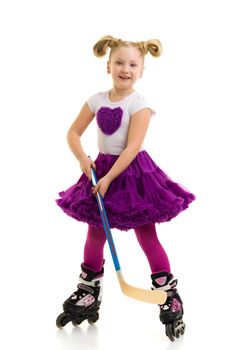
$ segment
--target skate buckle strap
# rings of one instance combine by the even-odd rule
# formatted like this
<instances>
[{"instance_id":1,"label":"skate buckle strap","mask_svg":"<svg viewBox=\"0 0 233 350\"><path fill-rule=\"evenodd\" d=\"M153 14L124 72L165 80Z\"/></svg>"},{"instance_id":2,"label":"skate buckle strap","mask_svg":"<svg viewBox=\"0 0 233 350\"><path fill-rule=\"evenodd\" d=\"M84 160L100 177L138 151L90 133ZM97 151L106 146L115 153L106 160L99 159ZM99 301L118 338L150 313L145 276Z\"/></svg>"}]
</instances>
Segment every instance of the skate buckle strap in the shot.
<instances>
[{"instance_id":1,"label":"skate buckle strap","mask_svg":"<svg viewBox=\"0 0 233 350\"><path fill-rule=\"evenodd\" d=\"M155 289L158 290L167 291L171 289L174 289L176 287L178 280L173 278L169 281L169 283L163 286L159 287L152 286L152 289L155 290Z\"/></svg>"},{"instance_id":2,"label":"skate buckle strap","mask_svg":"<svg viewBox=\"0 0 233 350\"><path fill-rule=\"evenodd\" d=\"M178 280L179 279L175 279L173 278L169 283L169 284L171 288L172 289L173 289L177 286Z\"/></svg>"},{"instance_id":3,"label":"skate buckle strap","mask_svg":"<svg viewBox=\"0 0 233 350\"><path fill-rule=\"evenodd\" d=\"M78 289L80 289L84 290L89 293L92 294L94 294L94 290L88 286L82 283L79 283L77 286Z\"/></svg>"},{"instance_id":4,"label":"skate buckle strap","mask_svg":"<svg viewBox=\"0 0 233 350\"><path fill-rule=\"evenodd\" d=\"M101 283L101 279L93 279L92 281L88 281L84 280L80 275L79 280L79 282L87 286L96 287L100 285Z\"/></svg>"}]
</instances>

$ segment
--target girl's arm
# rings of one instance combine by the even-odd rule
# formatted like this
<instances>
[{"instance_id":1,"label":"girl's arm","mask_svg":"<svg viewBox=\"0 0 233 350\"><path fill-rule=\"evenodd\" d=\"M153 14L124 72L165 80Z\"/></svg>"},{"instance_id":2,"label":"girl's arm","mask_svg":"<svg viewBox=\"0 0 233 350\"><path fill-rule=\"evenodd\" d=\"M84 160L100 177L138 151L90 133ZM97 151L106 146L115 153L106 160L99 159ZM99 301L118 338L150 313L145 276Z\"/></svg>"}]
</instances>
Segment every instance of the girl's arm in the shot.
<instances>
[{"instance_id":1,"label":"girl's arm","mask_svg":"<svg viewBox=\"0 0 233 350\"><path fill-rule=\"evenodd\" d=\"M150 109L146 108L132 115L128 133L127 144L126 148L122 152L119 157L110 170L105 176L111 181L112 181L121 173L127 168L139 152L147 131L151 117L151 113Z\"/></svg>"},{"instance_id":2,"label":"girl's arm","mask_svg":"<svg viewBox=\"0 0 233 350\"><path fill-rule=\"evenodd\" d=\"M87 103L85 103L81 110L79 114L69 129L67 135L67 141L70 148L73 153L77 159L80 163L80 167L83 172L87 175L90 180L91 178L91 173L90 169L91 165L95 168L95 163L91 160L88 157L85 153L82 147L80 139L82 135L95 116L93 112L90 109Z\"/></svg>"}]
</instances>

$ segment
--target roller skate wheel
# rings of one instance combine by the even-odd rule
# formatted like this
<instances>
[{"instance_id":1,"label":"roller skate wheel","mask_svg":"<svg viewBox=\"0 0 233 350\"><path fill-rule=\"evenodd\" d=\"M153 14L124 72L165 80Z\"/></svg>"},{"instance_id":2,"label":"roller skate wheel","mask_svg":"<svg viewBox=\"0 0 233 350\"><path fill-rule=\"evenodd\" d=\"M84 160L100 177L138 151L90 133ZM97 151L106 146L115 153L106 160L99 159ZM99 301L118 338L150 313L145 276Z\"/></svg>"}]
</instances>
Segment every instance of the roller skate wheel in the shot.
<instances>
[{"instance_id":1,"label":"roller skate wheel","mask_svg":"<svg viewBox=\"0 0 233 350\"><path fill-rule=\"evenodd\" d=\"M91 324L95 323L99 318L99 313L97 312L98 313L89 316L88 319L88 323Z\"/></svg>"},{"instance_id":2,"label":"roller skate wheel","mask_svg":"<svg viewBox=\"0 0 233 350\"><path fill-rule=\"evenodd\" d=\"M175 337L174 333L173 324L168 324L165 326L166 332L166 334L171 341L173 342L175 339Z\"/></svg>"},{"instance_id":3,"label":"roller skate wheel","mask_svg":"<svg viewBox=\"0 0 233 350\"><path fill-rule=\"evenodd\" d=\"M61 329L62 328L71 320L70 315L69 315L65 312L62 313L57 317L56 322L56 326Z\"/></svg>"},{"instance_id":4,"label":"roller skate wheel","mask_svg":"<svg viewBox=\"0 0 233 350\"><path fill-rule=\"evenodd\" d=\"M173 325L174 329L175 337L178 338L181 336L179 335L183 335L185 331L185 325L182 319L178 319L180 320L175 321Z\"/></svg>"},{"instance_id":5,"label":"roller skate wheel","mask_svg":"<svg viewBox=\"0 0 233 350\"><path fill-rule=\"evenodd\" d=\"M182 319L180 319L173 322L174 323L168 324L166 326L166 334L171 341L174 341L176 337L177 339L184 334L185 330L185 325Z\"/></svg>"}]
</instances>

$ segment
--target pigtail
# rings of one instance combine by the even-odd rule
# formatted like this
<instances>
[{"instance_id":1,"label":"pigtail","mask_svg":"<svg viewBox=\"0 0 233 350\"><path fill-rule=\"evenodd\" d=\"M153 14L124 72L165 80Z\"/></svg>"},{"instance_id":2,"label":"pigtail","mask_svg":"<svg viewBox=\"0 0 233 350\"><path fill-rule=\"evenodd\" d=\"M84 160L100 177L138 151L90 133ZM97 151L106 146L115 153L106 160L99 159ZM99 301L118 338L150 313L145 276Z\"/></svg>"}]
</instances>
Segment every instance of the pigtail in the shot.
<instances>
[{"instance_id":1,"label":"pigtail","mask_svg":"<svg viewBox=\"0 0 233 350\"><path fill-rule=\"evenodd\" d=\"M159 57L161 55L162 51L162 47L161 42L157 39L152 39L145 42L142 42L138 43L144 55L146 55L148 51L149 51L152 56L155 57Z\"/></svg>"},{"instance_id":2,"label":"pigtail","mask_svg":"<svg viewBox=\"0 0 233 350\"><path fill-rule=\"evenodd\" d=\"M121 39L117 39L111 36L108 35L103 37L94 45L93 50L94 54L98 57L100 57L104 56L107 52L108 48L113 48L113 47L118 45L121 41Z\"/></svg>"}]
</instances>

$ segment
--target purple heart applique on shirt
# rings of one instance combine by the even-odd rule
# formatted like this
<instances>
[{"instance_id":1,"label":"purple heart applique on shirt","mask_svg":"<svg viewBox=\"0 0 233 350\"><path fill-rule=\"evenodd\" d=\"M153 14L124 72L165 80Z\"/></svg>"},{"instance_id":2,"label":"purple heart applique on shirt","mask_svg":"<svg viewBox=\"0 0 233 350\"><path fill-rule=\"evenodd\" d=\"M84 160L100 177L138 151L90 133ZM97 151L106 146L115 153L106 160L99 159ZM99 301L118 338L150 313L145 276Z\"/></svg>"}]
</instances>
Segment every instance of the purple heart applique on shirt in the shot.
<instances>
[{"instance_id":1,"label":"purple heart applique on shirt","mask_svg":"<svg viewBox=\"0 0 233 350\"><path fill-rule=\"evenodd\" d=\"M123 113L123 111L121 107L119 107L112 109L108 107L102 107L98 110L97 115L97 121L98 125L103 133L107 135L111 135L115 133L117 131L121 124Z\"/></svg>"}]
</instances>

